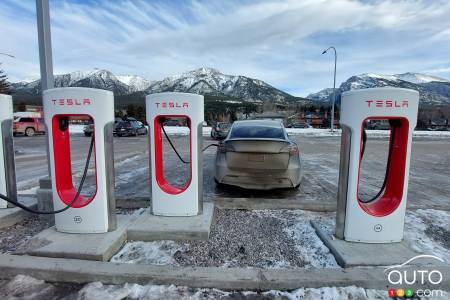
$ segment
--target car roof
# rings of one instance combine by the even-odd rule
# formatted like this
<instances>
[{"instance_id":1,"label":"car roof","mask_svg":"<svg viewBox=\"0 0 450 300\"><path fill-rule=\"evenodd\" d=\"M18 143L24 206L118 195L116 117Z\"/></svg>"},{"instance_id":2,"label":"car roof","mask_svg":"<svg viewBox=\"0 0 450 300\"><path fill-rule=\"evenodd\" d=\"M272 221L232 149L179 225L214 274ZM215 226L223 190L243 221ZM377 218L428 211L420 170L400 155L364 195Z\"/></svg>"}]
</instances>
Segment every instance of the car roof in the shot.
<instances>
[{"instance_id":1,"label":"car roof","mask_svg":"<svg viewBox=\"0 0 450 300\"><path fill-rule=\"evenodd\" d=\"M258 126L277 127L283 127L281 121L275 120L241 120L239 121L235 121L233 124L233 126Z\"/></svg>"}]
</instances>

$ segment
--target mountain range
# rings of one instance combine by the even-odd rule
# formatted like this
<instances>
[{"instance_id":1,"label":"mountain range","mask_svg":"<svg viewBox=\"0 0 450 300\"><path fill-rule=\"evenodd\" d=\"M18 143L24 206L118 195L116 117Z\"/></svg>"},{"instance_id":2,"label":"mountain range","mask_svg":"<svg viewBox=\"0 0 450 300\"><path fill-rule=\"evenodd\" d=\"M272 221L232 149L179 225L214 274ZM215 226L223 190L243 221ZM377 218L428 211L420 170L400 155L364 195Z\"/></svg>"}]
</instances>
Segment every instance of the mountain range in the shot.
<instances>
[{"instance_id":1,"label":"mountain range","mask_svg":"<svg viewBox=\"0 0 450 300\"><path fill-rule=\"evenodd\" d=\"M85 71L78 71L55 76L55 87L86 87L110 90L114 92L119 103L123 105L131 103L142 104L147 94L163 92L186 92L202 94L208 97L257 103L270 102L278 104L297 103L304 105L329 105L333 90L331 87L309 95L305 98L295 97L274 87L263 81L244 76L234 75L226 75L213 68L200 68L182 74L165 78L161 80L151 81L139 76L131 75L115 75L108 70L96 69ZM387 75L368 73L352 76L336 88L336 99L339 104L341 93L349 90L388 86L415 89L420 92L420 106L438 106L450 105L450 80L425 74L408 72L403 74ZM12 83L13 96L16 101L35 103L40 102L41 86L40 80Z\"/></svg>"},{"instance_id":2,"label":"mountain range","mask_svg":"<svg viewBox=\"0 0 450 300\"><path fill-rule=\"evenodd\" d=\"M147 94L163 92L187 92L213 96L226 97L233 99L258 103L268 101L276 103L284 103L288 101L304 101L309 102L306 99L292 96L260 80L242 76L226 75L215 69L211 68L201 68L178 75L165 78L159 81L151 81L141 77L132 75L124 75L126 76L115 75L111 72L107 70L96 69L88 71L79 71L55 76L55 87L86 87L104 89L112 91L121 99L129 95L132 98L141 98ZM37 97L41 94L41 84L39 79L34 81L23 81L12 84L13 94L17 99L21 98L26 99Z\"/></svg>"},{"instance_id":3,"label":"mountain range","mask_svg":"<svg viewBox=\"0 0 450 300\"><path fill-rule=\"evenodd\" d=\"M385 86L414 89L420 92L420 103L421 107L433 107L446 106L450 105L450 80L434 76L418 73L409 73L390 75L384 75L372 73L367 73L354 76L351 77L341 84L336 90L336 102L340 104L340 97L343 92L351 90L379 87L387 87ZM323 104L329 104L332 97L333 89L331 88L327 88L315 93L313 93L307 96L307 98Z\"/></svg>"}]
</instances>

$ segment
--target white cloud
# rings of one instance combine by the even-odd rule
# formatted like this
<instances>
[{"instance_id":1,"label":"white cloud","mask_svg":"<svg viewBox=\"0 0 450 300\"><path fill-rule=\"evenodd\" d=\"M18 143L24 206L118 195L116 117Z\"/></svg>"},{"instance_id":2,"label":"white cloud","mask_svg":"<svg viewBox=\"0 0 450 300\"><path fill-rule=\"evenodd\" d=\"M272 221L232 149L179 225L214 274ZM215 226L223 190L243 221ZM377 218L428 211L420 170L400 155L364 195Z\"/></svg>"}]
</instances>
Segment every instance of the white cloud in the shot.
<instances>
[{"instance_id":1,"label":"white cloud","mask_svg":"<svg viewBox=\"0 0 450 300\"><path fill-rule=\"evenodd\" d=\"M439 63L447 61L450 48L448 32L450 28L450 3L446 1L383 1L366 2L338 0L331 1L319 0L256 1L243 3L239 1L175 1L104 1L95 2L51 1L52 34L55 72L59 73L96 67L108 69L119 74L127 73L140 75L153 80L203 66L211 66L230 74L239 74L259 78L277 87L303 95L331 85L332 57L319 54L323 49L332 44L339 50L338 83L355 74L364 72L393 73L439 68ZM34 1L17 1L7 0L0 3L0 35L2 39L0 52L11 52L17 56L17 60L2 59L10 77L15 80L39 75Z\"/></svg>"}]
</instances>

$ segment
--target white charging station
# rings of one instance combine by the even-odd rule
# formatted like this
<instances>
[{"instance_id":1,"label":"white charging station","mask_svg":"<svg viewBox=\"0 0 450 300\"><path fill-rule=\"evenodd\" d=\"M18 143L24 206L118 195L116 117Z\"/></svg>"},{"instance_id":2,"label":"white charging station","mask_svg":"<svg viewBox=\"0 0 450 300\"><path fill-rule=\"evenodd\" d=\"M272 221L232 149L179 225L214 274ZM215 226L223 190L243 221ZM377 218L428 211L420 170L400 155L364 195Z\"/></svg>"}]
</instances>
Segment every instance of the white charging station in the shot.
<instances>
[{"instance_id":1,"label":"white charging station","mask_svg":"<svg viewBox=\"0 0 450 300\"><path fill-rule=\"evenodd\" d=\"M204 118L204 97L196 94L182 93L159 93L146 96L146 108L147 122L150 128L150 154L151 176L151 204L152 214L164 216L194 216L202 213L203 201L202 195L203 191L202 158L202 129ZM184 118L188 119L190 149L189 164L189 169L190 177L185 186L181 187L174 186L167 181L164 175L164 154L162 128L165 118Z\"/></svg>"},{"instance_id":2,"label":"white charging station","mask_svg":"<svg viewBox=\"0 0 450 300\"><path fill-rule=\"evenodd\" d=\"M69 209L61 213L55 215L55 224L57 231L71 233L102 233L114 230L116 226L114 184L113 128L114 124L114 97L112 92L98 89L68 87L70 88L57 88L43 91L44 112L49 138L49 147L54 209L59 210L71 203L77 194L77 188L74 187L72 169L69 119L79 117L91 117L94 123L93 137L95 142L91 160L95 161L96 189L92 196L86 197L80 195ZM82 153L81 157L85 157L88 151L86 147L86 154Z\"/></svg>"},{"instance_id":3,"label":"white charging station","mask_svg":"<svg viewBox=\"0 0 450 300\"><path fill-rule=\"evenodd\" d=\"M13 106L12 97L8 95L0 94L0 167L0 193L17 202L17 194L15 170L14 152L13 143ZM10 203L0 199L0 208L14 207Z\"/></svg>"},{"instance_id":4,"label":"white charging station","mask_svg":"<svg viewBox=\"0 0 450 300\"><path fill-rule=\"evenodd\" d=\"M340 169L336 229L336 236L347 241L374 243L383 243L398 242L402 240L406 207L409 176L412 134L417 122L419 98L419 92L412 90L397 88L373 88L343 92L341 102L341 125L342 129ZM368 201L361 199L359 193L361 160L364 153L364 126L367 121L388 120L390 127L390 134L387 169L383 187L375 198Z\"/></svg>"}]
</instances>

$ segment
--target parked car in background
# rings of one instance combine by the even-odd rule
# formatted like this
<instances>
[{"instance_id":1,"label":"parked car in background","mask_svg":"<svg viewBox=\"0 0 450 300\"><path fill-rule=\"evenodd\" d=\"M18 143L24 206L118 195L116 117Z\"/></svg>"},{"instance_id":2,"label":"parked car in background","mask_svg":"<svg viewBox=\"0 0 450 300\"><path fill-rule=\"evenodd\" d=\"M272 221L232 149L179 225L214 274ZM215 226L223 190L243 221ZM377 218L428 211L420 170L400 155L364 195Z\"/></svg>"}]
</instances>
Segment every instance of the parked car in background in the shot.
<instances>
[{"instance_id":1,"label":"parked car in background","mask_svg":"<svg viewBox=\"0 0 450 300\"><path fill-rule=\"evenodd\" d=\"M280 121L260 120L235 121L226 139L220 142L216 155L215 170L215 179L218 184L223 184L237 186L248 189L255 189L266 190L278 188L294 188L299 186L302 178L301 158L298 145L294 142L290 140L283 125Z\"/></svg>"},{"instance_id":2,"label":"parked car in background","mask_svg":"<svg viewBox=\"0 0 450 300\"><path fill-rule=\"evenodd\" d=\"M312 128L312 126L307 123L293 123L289 125L288 124L287 128L299 128L303 129Z\"/></svg>"},{"instance_id":3,"label":"parked car in background","mask_svg":"<svg viewBox=\"0 0 450 300\"><path fill-rule=\"evenodd\" d=\"M94 131L94 124L87 124L89 125L85 125L83 131L85 136L89 137L92 136L92 135Z\"/></svg>"},{"instance_id":4,"label":"parked car in background","mask_svg":"<svg viewBox=\"0 0 450 300\"><path fill-rule=\"evenodd\" d=\"M133 120L128 119L117 123L116 127L115 128L116 135L119 137L126 136L133 136L144 135L148 133L148 131L146 127L140 122L135 119Z\"/></svg>"},{"instance_id":5,"label":"parked car in background","mask_svg":"<svg viewBox=\"0 0 450 300\"><path fill-rule=\"evenodd\" d=\"M222 139L226 138L229 132L231 125L230 123L224 122L217 122L211 129L211 137L214 139Z\"/></svg>"},{"instance_id":6,"label":"parked car in background","mask_svg":"<svg viewBox=\"0 0 450 300\"><path fill-rule=\"evenodd\" d=\"M43 118L27 117L19 117L15 119L14 118L13 127L13 135L22 134L29 137L36 135L34 134L45 134L45 123Z\"/></svg>"},{"instance_id":7,"label":"parked car in background","mask_svg":"<svg viewBox=\"0 0 450 300\"><path fill-rule=\"evenodd\" d=\"M370 130L388 130L391 128L389 122L387 121L383 121L379 120L381 121L369 121L367 128Z\"/></svg>"},{"instance_id":8,"label":"parked car in background","mask_svg":"<svg viewBox=\"0 0 450 300\"><path fill-rule=\"evenodd\" d=\"M174 119L168 119L168 120L164 122L164 126L183 126L184 124L180 120Z\"/></svg>"}]
</instances>

